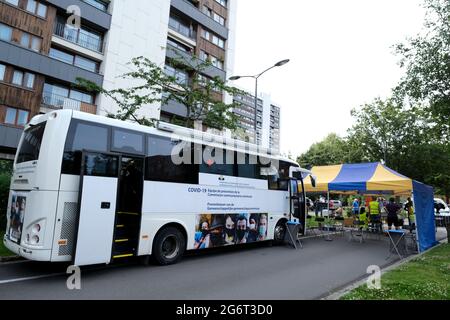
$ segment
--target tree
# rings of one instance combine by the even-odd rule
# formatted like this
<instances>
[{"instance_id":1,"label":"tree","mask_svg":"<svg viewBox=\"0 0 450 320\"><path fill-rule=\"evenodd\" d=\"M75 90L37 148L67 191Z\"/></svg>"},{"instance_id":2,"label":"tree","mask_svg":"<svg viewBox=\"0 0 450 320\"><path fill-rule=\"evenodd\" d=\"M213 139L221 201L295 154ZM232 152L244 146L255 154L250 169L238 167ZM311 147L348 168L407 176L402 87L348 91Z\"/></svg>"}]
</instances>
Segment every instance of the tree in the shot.
<instances>
[{"instance_id":1,"label":"tree","mask_svg":"<svg viewBox=\"0 0 450 320\"><path fill-rule=\"evenodd\" d=\"M325 139L320 142L313 144L307 152L301 155L297 158L297 162L303 167L309 168L313 166L319 166L340 164L344 162L347 157L348 149L346 140L340 137L334 133L330 133Z\"/></svg>"},{"instance_id":2,"label":"tree","mask_svg":"<svg viewBox=\"0 0 450 320\"><path fill-rule=\"evenodd\" d=\"M0 229L5 231L6 225L6 219L7 207L9 196L9 192L12 173L12 161L0 160Z\"/></svg>"},{"instance_id":3,"label":"tree","mask_svg":"<svg viewBox=\"0 0 450 320\"><path fill-rule=\"evenodd\" d=\"M398 103L393 99L384 100L376 99L371 103L351 112L357 123L349 131L347 142L349 149L353 144L361 147L356 149L362 154L358 155L365 161L385 161L387 166L411 178L435 186L436 192L446 195L450 195L450 149L448 144L435 136L433 132L433 120L429 118L429 114L421 107L406 107Z\"/></svg>"},{"instance_id":4,"label":"tree","mask_svg":"<svg viewBox=\"0 0 450 320\"><path fill-rule=\"evenodd\" d=\"M170 74L147 58L141 56L134 59L129 63L134 70L121 76L125 79L129 79L138 84L130 87L111 90L104 89L91 82L84 79L78 79L79 85L90 91L100 92L111 98L119 108L117 114L108 114L109 117L125 120L133 120L141 124L152 126L156 120L138 116L138 112L143 106L157 103L166 104L170 101L178 102L186 107L186 116L181 120L177 119L178 124L182 123L185 127L193 127L195 121L201 121L204 125L221 130L225 128L233 130L237 128L238 119L232 110L240 105L234 102L229 104L223 102L221 94L227 93L231 95L244 94L241 90L227 85L220 77L208 78L203 75L205 70L212 65L210 61L203 61L194 56L189 59L185 58L175 51L175 57L168 60L171 67L186 71L190 76L189 80L177 74Z\"/></svg>"},{"instance_id":5,"label":"tree","mask_svg":"<svg viewBox=\"0 0 450 320\"><path fill-rule=\"evenodd\" d=\"M450 35L450 0L425 0L425 6L427 13L424 28L424 32L412 38L408 39L406 43L401 43L395 46L397 54L401 56L400 66L405 69L406 73L395 91L397 98L410 100L412 103L427 104L426 110L429 111L437 125L432 129L444 140L450 139Z\"/></svg>"}]
</instances>

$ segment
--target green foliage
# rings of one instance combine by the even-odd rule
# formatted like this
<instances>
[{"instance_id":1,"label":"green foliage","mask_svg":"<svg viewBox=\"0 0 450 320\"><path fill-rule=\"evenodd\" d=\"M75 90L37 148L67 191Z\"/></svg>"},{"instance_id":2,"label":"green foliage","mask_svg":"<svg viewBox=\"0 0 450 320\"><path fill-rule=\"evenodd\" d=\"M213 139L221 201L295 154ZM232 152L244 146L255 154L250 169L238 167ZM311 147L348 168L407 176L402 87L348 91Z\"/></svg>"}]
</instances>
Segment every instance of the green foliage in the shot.
<instances>
[{"instance_id":1,"label":"green foliage","mask_svg":"<svg viewBox=\"0 0 450 320\"><path fill-rule=\"evenodd\" d=\"M190 81L186 82L168 74L160 67L144 56L135 58L129 63L134 70L124 74L122 78L130 80L138 85L112 90L106 90L89 81L82 79L78 79L78 84L88 90L100 92L109 97L118 105L119 109L116 114L111 114L107 116L123 120L133 120L144 125L154 126L156 120L138 116L138 112L143 106L157 103L165 105L170 101L174 101L186 106L187 113L182 124L187 127L193 127L194 122L201 121L204 125L221 130L225 128L233 130L237 128L237 118L232 111L237 107L237 103L226 104L222 101L220 93L227 93L231 95L244 94L241 90L227 85L221 78L217 77L211 79L203 76L204 71L212 66L210 61L203 61L194 56L189 59L185 58L174 51L176 57L169 59L168 63L175 68L185 70L190 76Z\"/></svg>"},{"instance_id":2,"label":"green foliage","mask_svg":"<svg viewBox=\"0 0 450 320\"><path fill-rule=\"evenodd\" d=\"M406 107L391 99L384 100L376 99L372 102L352 111L355 122L354 126L349 130L347 137L341 138L335 134L331 134L322 141L313 145L306 153L300 156L297 160L302 166L306 167L347 163L370 162L384 161L387 166L411 178L435 186L437 194L450 195L450 145L434 135L434 123L427 112L421 108L415 107Z\"/></svg>"},{"instance_id":3,"label":"green foliage","mask_svg":"<svg viewBox=\"0 0 450 320\"><path fill-rule=\"evenodd\" d=\"M3 244L3 241L0 241L0 257L5 257L14 256L14 253L13 253L6 248ZM3 230L0 230L0 239L3 239L3 237L5 233Z\"/></svg>"},{"instance_id":4,"label":"green foliage","mask_svg":"<svg viewBox=\"0 0 450 320\"><path fill-rule=\"evenodd\" d=\"M12 172L12 162L8 161L0 160L0 230L4 230L6 227L6 215L9 193L10 183Z\"/></svg>"},{"instance_id":5,"label":"green foliage","mask_svg":"<svg viewBox=\"0 0 450 320\"><path fill-rule=\"evenodd\" d=\"M435 128L436 134L444 140L450 139L450 36L450 1L446 0L425 0L425 6L427 13L423 32L415 37L408 39L407 43L402 43L395 46L397 54L401 56L400 66L405 69L406 73L399 85L395 90L397 98L404 100L405 98L413 103L428 104L426 109L433 117L435 122L438 124Z\"/></svg>"},{"instance_id":6,"label":"green foliage","mask_svg":"<svg viewBox=\"0 0 450 320\"><path fill-rule=\"evenodd\" d=\"M342 298L344 300L450 300L450 245L446 244L434 249L420 257L415 259L404 265L383 275L381 279L381 289L368 289L367 284L357 288Z\"/></svg>"},{"instance_id":7,"label":"green foliage","mask_svg":"<svg viewBox=\"0 0 450 320\"><path fill-rule=\"evenodd\" d=\"M334 133L330 133L325 139L318 143L313 144L307 152L298 157L297 161L301 166L306 168L314 166L320 166L329 165L340 164L346 161L347 157L348 149L347 141Z\"/></svg>"}]
</instances>

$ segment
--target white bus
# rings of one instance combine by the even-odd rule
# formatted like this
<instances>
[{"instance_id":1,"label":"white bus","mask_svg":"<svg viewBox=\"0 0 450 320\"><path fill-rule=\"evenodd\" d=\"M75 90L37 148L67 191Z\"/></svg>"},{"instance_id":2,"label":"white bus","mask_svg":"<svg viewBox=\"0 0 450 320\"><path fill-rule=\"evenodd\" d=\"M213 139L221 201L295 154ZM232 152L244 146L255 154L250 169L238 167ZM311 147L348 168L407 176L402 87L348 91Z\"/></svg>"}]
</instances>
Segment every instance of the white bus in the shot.
<instances>
[{"instance_id":1,"label":"white bus","mask_svg":"<svg viewBox=\"0 0 450 320\"><path fill-rule=\"evenodd\" d=\"M195 250L268 240L283 241L287 221L294 219L304 224L306 211L303 180L309 173L290 160L258 153L254 145L207 134L162 123L155 128L70 110L62 110L34 117L26 127L20 141L15 161L8 204L7 229L3 240L6 247L24 258L38 261L71 262L78 266L109 263L133 256L152 257L161 265L176 263L186 250Z\"/></svg>"}]
</instances>

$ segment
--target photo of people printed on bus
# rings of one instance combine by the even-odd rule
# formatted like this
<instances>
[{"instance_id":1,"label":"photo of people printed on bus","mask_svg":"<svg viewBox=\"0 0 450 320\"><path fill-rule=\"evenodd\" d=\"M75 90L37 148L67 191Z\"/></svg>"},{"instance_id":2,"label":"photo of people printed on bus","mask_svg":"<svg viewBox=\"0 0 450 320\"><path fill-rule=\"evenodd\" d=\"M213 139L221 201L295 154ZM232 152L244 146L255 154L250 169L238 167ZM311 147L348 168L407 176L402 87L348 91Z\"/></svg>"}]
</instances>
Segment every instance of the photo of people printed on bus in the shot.
<instances>
[{"instance_id":1,"label":"photo of people printed on bus","mask_svg":"<svg viewBox=\"0 0 450 320\"><path fill-rule=\"evenodd\" d=\"M26 205L26 197L12 194L12 197L10 215L10 220L9 237L13 242L19 243L21 238L23 222Z\"/></svg>"},{"instance_id":2,"label":"photo of people printed on bus","mask_svg":"<svg viewBox=\"0 0 450 320\"><path fill-rule=\"evenodd\" d=\"M197 221L196 228L194 249L202 249L255 242L267 240L268 215L264 213L258 214L246 214L220 214L216 215L210 214L202 214L197 216Z\"/></svg>"}]
</instances>

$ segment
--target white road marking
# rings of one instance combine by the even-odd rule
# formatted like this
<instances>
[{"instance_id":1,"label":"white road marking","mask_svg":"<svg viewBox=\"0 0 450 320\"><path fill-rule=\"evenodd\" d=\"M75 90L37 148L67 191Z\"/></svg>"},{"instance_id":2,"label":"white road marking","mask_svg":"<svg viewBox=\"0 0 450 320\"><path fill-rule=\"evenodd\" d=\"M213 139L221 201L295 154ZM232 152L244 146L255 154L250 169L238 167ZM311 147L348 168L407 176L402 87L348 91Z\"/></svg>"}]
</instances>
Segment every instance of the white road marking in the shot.
<instances>
[{"instance_id":1,"label":"white road marking","mask_svg":"<svg viewBox=\"0 0 450 320\"><path fill-rule=\"evenodd\" d=\"M42 275L35 276L29 277L19 278L4 280L0 280L0 285L3 284L4 284L27 281L39 279L52 277L56 276L65 275L65 273L52 273L54 274Z\"/></svg>"}]
</instances>

